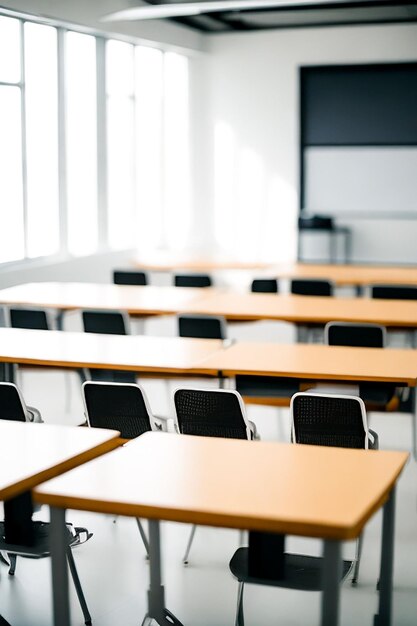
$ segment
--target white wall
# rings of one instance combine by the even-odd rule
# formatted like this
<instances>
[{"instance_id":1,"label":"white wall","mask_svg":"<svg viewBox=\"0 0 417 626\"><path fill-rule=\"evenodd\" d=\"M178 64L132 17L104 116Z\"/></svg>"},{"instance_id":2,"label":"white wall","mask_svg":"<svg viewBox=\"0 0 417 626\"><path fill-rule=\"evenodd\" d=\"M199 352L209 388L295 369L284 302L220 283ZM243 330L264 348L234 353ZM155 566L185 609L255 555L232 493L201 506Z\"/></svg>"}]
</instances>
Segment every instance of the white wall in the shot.
<instances>
[{"instance_id":1,"label":"white wall","mask_svg":"<svg viewBox=\"0 0 417 626\"><path fill-rule=\"evenodd\" d=\"M263 255L265 236L269 245L272 237L276 238L276 258L288 258L295 254L294 226L298 203L299 171L299 81L298 68L302 65L339 64L417 60L417 26L413 25L373 26L298 29L210 36L207 60L208 66L210 102L208 116L206 144L210 163L214 158L213 138L216 124L222 123L234 140L234 158L225 159L225 170L222 174L223 180L233 181L220 199L216 197L214 175L211 171L210 204L221 211L227 224L227 206L235 211L234 219L229 226L229 231L242 215L242 196L238 190L243 179L245 153L255 165L262 187L255 181L260 191L251 198L253 215L269 212L269 224L262 238L253 228L253 238L260 242L257 253ZM393 223L387 220L359 220L348 224L353 227L354 260L417 262L417 220L404 220ZM323 250L313 249L311 253L323 258ZM271 197L275 200L275 206L270 207Z\"/></svg>"}]
</instances>

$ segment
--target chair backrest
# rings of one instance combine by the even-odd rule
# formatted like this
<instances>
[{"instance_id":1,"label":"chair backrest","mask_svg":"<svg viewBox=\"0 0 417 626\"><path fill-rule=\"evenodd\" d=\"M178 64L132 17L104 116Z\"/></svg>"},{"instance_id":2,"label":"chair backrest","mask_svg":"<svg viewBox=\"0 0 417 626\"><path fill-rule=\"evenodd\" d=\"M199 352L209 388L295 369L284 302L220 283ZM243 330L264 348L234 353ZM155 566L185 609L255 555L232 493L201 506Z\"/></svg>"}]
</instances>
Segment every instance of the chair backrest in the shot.
<instances>
[{"instance_id":1,"label":"chair backrest","mask_svg":"<svg viewBox=\"0 0 417 626\"><path fill-rule=\"evenodd\" d=\"M7 382L0 382L0 419L5 420L19 421L22 422L29 421L28 410L24 401L22 394L15 384Z\"/></svg>"},{"instance_id":2,"label":"chair backrest","mask_svg":"<svg viewBox=\"0 0 417 626\"><path fill-rule=\"evenodd\" d=\"M141 271L123 270L113 270L113 283L120 285L132 285L143 286L148 284L148 281L146 273Z\"/></svg>"},{"instance_id":3,"label":"chair backrest","mask_svg":"<svg viewBox=\"0 0 417 626\"><path fill-rule=\"evenodd\" d=\"M194 274L174 274L174 285L178 287L211 287L212 283L210 276L205 274L192 273Z\"/></svg>"},{"instance_id":4,"label":"chair backrest","mask_svg":"<svg viewBox=\"0 0 417 626\"><path fill-rule=\"evenodd\" d=\"M158 430L149 406L145 393L137 384L96 382L86 381L82 387L82 392L86 417L89 425L98 428L106 428L119 430L122 438L131 439L151 430Z\"/></svg>"},{"instance_id":5,"label":"chair backrest","mask_svg":"<svg viewBox=\"0 0 417 626\"><path fill-rule=\"evenodd\" d=\"M417 286L407 285L374 285L371 289L371 294L372 298L383 299L417 300Z\"/></svg>"},{"instance_id":6,"label":"chair backrest","mask_svg":"<svg viewBox=\"0 0 417 626\"><path fill-rule=\"evenodd\" d=\"M291 281L291 294L314 296L333 296L333 285L330 281L317 279L295 279Z\"/></svg>"},{"instance_id":7,"label":"chair backrest","mask_svg":"<svg viewBox=\"0 0 417 626\"><path fill-rule=\"evenodd\" d=\"M325 327L324 335L326 344L336 346L347 346L366 347L383 348L386 343L386 329L382 326L375 324L365 324L334 322L329 322Z\"/></svg>"},{"instance_id":8,"label":"chair backrest","mask_svg":"<svg viewBox=\"0 0 417 626\"><path fill-rule=\"evenodd\" d=\"M195 314L184 314L178 316L179 337L187 337L225 340L227 337L227 327L225 318L220 316L203 315Z\"/></svg>"},{"instance_id":9,"label":"chair backrest","mask_svg":"<svg viewBox=\"0 0 417 626\"><path fill-rule=\"evenodd\" d=\"M46 311L38 309L16 308L10 308L10 325L14 328L21 328L43 330L49 330L50 326L46 312Z\"/></svg>"},{"instance_id":10,"label":"chair backrest","mask_svg":"<svg viewBox=\"0 0 417 626\"><path fill-rule=\"evenodd\" d=\"M245 414L245 410L242 398L236 391L228 390L215 390L184 388L174 391L174 401L176 413L177 426L180 433L192 435L215 437L243 439L251 439L251 431Z\"/></svg>"},{"instance_id":11,"label":"chair backrest","mask_svg":"<svg viewBox=\"0 0 417 626\"><path fill-rule=\"evenodd\" d=\"M82 316L84 331L90 333L98 333L123 335L128 334L128 320L126 315L121 312L115 311L104 311L84 310L82 312Z\"/></svg>"},{"instance_id":12,"label":"chair backrest","mask_svg":"<svg viewBox=\"0 0 417 626\"><path fill-rule=\"evenodd\" d=\"M369 434L365 406L361 398L355 396L309 393L301 392L294 395L291 400L290 411L292 426L292 439L295 443L352 448L369 448Z\"/></svg>"},{"instance_id":13,"label":"chair backrest","mask_svg":"<svg viewBox=\"0 0 417 626\"><path fill-rule=\"evenodd\" d=\"M251 284L251 292L272 293L278 293L279 290L278 285L278 280L274 278L266 278L262 279L254 279Z\"/></svg>"}]
</instances>

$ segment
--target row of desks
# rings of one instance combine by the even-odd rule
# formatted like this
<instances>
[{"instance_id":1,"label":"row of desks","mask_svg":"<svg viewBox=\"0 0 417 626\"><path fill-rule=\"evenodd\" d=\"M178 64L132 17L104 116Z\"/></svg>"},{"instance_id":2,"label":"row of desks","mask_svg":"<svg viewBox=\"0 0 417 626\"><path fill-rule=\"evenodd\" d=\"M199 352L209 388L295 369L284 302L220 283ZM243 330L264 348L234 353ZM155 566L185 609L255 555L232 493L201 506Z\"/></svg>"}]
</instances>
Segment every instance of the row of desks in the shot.
<instances>
[{"instance_id":1,"label":"row of desks","mask_svg":"<svg viewBox=\"0 0 417 626\"><path fill-rule=\"evenodd\" d=\"M56 626L70 626L66 556L65 508L143 517L150 519L150 587L148 597L148 614L161 626L180 622L167 617L161 580L161 562L159 520L166 520L317 537L324 541L323 588L321 611L321 626L336 626L339 622L339 590L338 575L341 565L341 542L358 536L369 519L380 507L384 507L379 609L374 624L390 626L392 615L392 592L395 484L407 460L407 454L399 452L377 452L370 454L362 450L346 450L265 442L251 442L148 433L128 445L47 482L33 491L35 501L50 505L54 604L54 622ZM117 432L112 431L0 422L0 500L15 497L47 480L103 454L118 445Z\"/></svg>"},{"instance_id":2,"label":"row of desks","mask_svg":"<svg viewBox=\"0 0 417 626\"><path fill-rule=\"evenodd\" d=\"M221 315L232 321L275 320L303 324L324 324L330 321L339 321L365 323L376 323L395 328L417 328L417 301L385 300L377 300L366 298L344 298L233 292L215 288L189 288L149 286L137 287L87 283L53 283L47 282L23 284L0 291L0 304L9 305L36 306L54 308L61 312L83 309L93 309L98 310L115 309L124 311L133 316L147 316L186 313Z\"/></svg>"}]
</instances>

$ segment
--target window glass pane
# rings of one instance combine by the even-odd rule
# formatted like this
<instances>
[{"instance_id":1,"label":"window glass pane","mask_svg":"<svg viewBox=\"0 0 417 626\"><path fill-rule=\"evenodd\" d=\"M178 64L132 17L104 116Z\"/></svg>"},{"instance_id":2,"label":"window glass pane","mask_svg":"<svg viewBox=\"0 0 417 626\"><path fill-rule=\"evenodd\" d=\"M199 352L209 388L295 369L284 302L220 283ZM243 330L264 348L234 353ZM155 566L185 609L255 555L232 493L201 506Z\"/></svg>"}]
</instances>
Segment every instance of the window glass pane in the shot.
<instances>
[{"instance_id":1,"label":"window glass pane","mask_svg":"<svg viewBox=\"0 0 417 626\"><path fill-rule=\"evenodd\" d=\"M174 53L166 53L164 64L164 128L165 132L164 141L164 187L165 191L164 206L164 219L165 239L169 247L181 249L188 241L191 229L192 216L190 195L191 191L189 141L189 92L188 59L184 56Z\"/></svg>"},{"instance_id":2,"label":"window glass pane","mask_svg":"<svg viewBox=\"0 0 417 626\"><path fill-rule=\"evenodd\" d=\"M106 90L109 95L133 95L134 87L134 65L133 46L129 44L119 41L109 40L106 45Z\"/></svg>"},{"instance_id":3,"label":"window glass pane","mask_svg":"<svg viewBox=\"0 0 417 626\"><path fill-rule=\"evenodd\" d=\"M135 228L134 219L134 155L133 151L134 141L134 104L131 98L112 96L108 98L107 122L108 128L108 231L109 245L114 249L131 247L134 243Z\"/></svg>"},{"instance_id":4,"label":"window glass pane","mask_svg":"<svg viewBox=\"0 0 417 626\"><path fill-rule=\"evenodd\" d=\"M32 257L54 254L59 248L59 208L58 185L58 131L57 108L57 34L55 28L26 22L24 27L25 45L26 128L27 170L27 256Z\"/></svg>"},{"instance_id":5,"label":"window glass pane","mask_svg":"<svg viewBox=\"0 0 417 626\"><path fill-rule=\"evenodd\" d=\"M0 82L19 82L21 78L20 45L20 23L17 19L0 16Z\"/></svg>"},{"instance_id":6,"label":"window glass pane","mask_svg":"<svg viewBox=\"0 0 417 626\"><path fill-rule=\"evenodd\" d=\"M96 49L95 38L89 35L70 32L66 35L67 87L67 173L68 195L67 203L68 217L68 247L70 252L75 255L91 254L97 249L98 241L97 182L97 117L96 94Z\"/></svg>"},{"instance_id":7,"label":"window glass pane","mask_svg":"<svg viewBox=\"0 0 417 626\"><path fill-rule=\"evenodd\" d=\"M136 192L138 217L137 244L141 250L154 248L162 243L162 221L163 187L162 167L163 153L162 149L163 93L163 53L156 49L139 46L136 49L136 63L135 68L136 82L135 86L136 100L136 161L137 171L136 176L137 188Z\"/></svg>"},{"instance_id":8,"label":"window glass pane","mask_svg":"<svg viewBox=\"0 0 417 626\"><path fill-rule=\"evenodd\" d=\"M21 124L21 95L20 88L14 87L0 86L0 218L0 262L4 262L22 259L24 255L23 204L22 179Z\"/></svg>"}]
</instances>

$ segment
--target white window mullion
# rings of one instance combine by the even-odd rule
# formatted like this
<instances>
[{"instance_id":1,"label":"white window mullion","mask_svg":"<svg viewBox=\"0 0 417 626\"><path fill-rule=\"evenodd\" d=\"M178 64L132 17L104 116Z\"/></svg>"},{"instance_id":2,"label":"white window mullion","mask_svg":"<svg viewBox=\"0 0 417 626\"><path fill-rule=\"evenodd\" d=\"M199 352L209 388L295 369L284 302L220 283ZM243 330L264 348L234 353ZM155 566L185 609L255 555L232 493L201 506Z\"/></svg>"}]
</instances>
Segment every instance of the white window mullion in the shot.
<instances>
[{"instance_id":1,"label":"white window mullion","mask_svg":"<svg viewBox=\"0 0 417 626\"><path fill-rule=\"evenodd\" d=\"M106 86L106 61L105 48L106 42L104 38L96 37L96 44L97 84L97 188L98 210L98 243L99 249L109 249L108 221L108 181L107 128L107 109Z\"/></svg>"},{"instance_id":2,"label":"white window mullion","mask_svg":"<svg viewBox=\"0 0 417 626\"><path fill-rule=\"evenodd\" d=\"M28 256L28 207L27 184L27 176L26 123L25 71L25 53L24 30L24 22L20 20L20 49L21 71L20 85L21 103L21 137L22 145L21 149L22 153L22 187L23 209L24 237L24 254L26 259Z\"/></svg>"},{"instance_id":3,"label":"white window mullion","mask_svg":"<svg viewBox=\"0 0 417 626\"><path fill-rule=\"evenodd\" d=\"M61 254L66 256L68 254L67 201L67 153L66 130L66 74L65 69L66 65L65 52L65 37L66 29L60 27L58 30L57 52L58 56L58 160L59 182L59 226L60 248Z\"/></svg>"}]
</instances>

